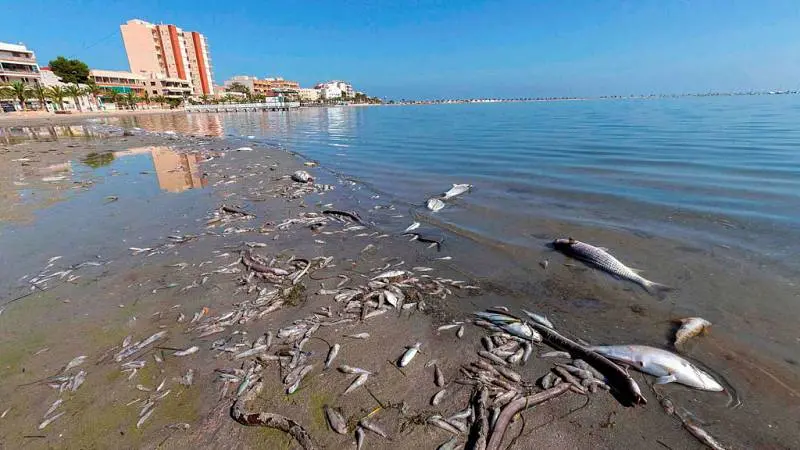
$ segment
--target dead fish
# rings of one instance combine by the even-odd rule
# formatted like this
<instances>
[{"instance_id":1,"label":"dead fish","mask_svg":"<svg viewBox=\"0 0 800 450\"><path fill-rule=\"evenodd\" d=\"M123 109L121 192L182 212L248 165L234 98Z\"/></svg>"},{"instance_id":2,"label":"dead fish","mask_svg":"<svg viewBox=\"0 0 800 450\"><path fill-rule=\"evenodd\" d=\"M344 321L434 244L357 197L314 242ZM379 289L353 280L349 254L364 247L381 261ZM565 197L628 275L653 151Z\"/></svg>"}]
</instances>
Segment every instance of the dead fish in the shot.
<instances>
[{"instance_id":1,"label":"dead fish","mask_svg":"<svg viewBox=\"0 0 800 450\"><path fill-rule=\"evenodd\" d=\"M444 331L457 328L457 327L461 326L461 322L456 322L458 323L446 324L448 325L443 325L437 328L437 332Z\"/></svg>"},{"instance_id":2,"label":"dead fish","mask_svg":"<svg viewBox=\"0 0 800 450\"><path fill-rule=\"evenodd\" d=\"M406 352L403 354L398 362L398 366L402 368L408 365L415 356L419 350L422 344L419 341L412 346L407 348Z\"/></svg>"},{"instance_id":3,"label":"dead fish","mask_svg":"<svg viewBox=\"0 0 800 450\"><path fill-rule=\"evenodd\" d=\"M64 373L68 371L73 368L77 367L83 363L86 359L88 357L84 355L73 358L70 362L67 363L67 364L62 370L61 372Z\"/></svg>"},{"instance_id":4,"label":"dead fish","mask_svg":"<svg viewBox=\"0 0 800 450\"><path fill-rule=\"evenodd\" d=\"M487 352L487 351L482 350L478 352L478 355L496 364L504 366L509 364L505 361L505 360L499 357L492 353Z\"/></svg>"},{"instance_id":5,"label":"dead fish","mask_svg":"<svg viewBox=\"0 0 800 450\"><path fill-rule=\"evenodd\" d=\"M377 434L382 437L386 438L388 437L387 433L376 424L374 422L370 421L366 418L359 420L359 425L365 429L373 432Z\"/></svg>"},{"instance_id":6,"label":"dead fish","mask_svg":"<svg viewBox=\"0 0 800 450\"><path fill-rule=\"evenodd\" d=\"M114 358L115 362L120 362L130 356L138 352L162 338L167 334L167 331L161 331L154 334L145 340L137 344L132 345L116 354Z\"/></svg>"},{"instance_id":7,"label":"dead fish","mask_svg":"<svg viewBox=\"0 0 800 450\"><path fill-rule=\"evenodd\" d=\"M344 395L348 394L352 392L363 385L367 380L370 374L366 373L361 373L350 385L343 394Z\"/></svg>"},{"instance_id":8,"label":"dead fish","mask_svg":"<svg viewBox=\"0 0 800 450\"><path fill-rule=\"evenodd\" d=\"M245 358L264 352L268 349L268 345L262 344L263 345L258 345L253 348L237 354L234 356L234 360Z\"/></svg>"},{"instance_id":9,"label":"dead fish","mask_svg":"<svg viewBox=\"0 0 800 450\"><path fill-rule=\"evenodd\" d=\"M454 435L453 437L447 441L443 443L437 447L437 450L455 450L457 447L458 440Z\"/></svg>"},{"instance_id":10,"label":"dead fish","mask_svg":"<svg viewBox=\"0 0 800 450\"><path fill-rule=\"evenodd\" d=\"M179 381L181 385L187 386L191 386L193 382L194 369L188 369L186 373ZM166 393L161 395L167 395L165 394L170 392L166 390Z\"/></svg>"},{"instance_id":11,"label":"dead fish","mask_svg":"<svg viewBox=\"0 0 800 450\"><path fill-rule=\"evenodd\" d=\"M181 357L190 355L195 353L199 351L199 347L195 346L190 347L184 350L173 352L173 356Z\"/></svg>"},{"instance_id":12,"label":"dead fish","mask_svg":"<svg viewBox=\"0 0 800 450\"><path fill-rule=\"evenodd\" d=\"M542 388L546 390L551 388L557 376L553 371L549 372L540 379L540 384Z\"/></svg>"},{"instance_id":13,"label":"dead fish","mask_svg":"<svg viewBox=\"0 0 800 450\"><path fill-rule=\"evenodd\" d=\"M329 425L332 430L338 433L343 435L347 433L347 427L346 422L342 415L336 410L332 408L327 405L324 405L323 408Z\"/></svg>"},{"instance_id":14,"label":"dead fish","mask_svg":"<svg viewBox=\"0 0 800 450\"><path fill-rule=\"evenodd\" d=\"M541 358L571 358L571 356L568 352L562 351L552 351L544 353L543 353L538 356Z\"/></svg>"},{"instance_id":15,"label":"dead fish","mask_svg":"<svg viewBox=\"0 0 800 450\"><path fill-rule=\"evenodd\" d=\"M554 327L547 317L528 311L523 309L522 311L535 322L540 324L551 329L554 329Z\"/></svg>"},{"instance_id":16,"label":"dead fish","mask_svg":"<svg viewBox=\"0 0 800 450\"><path fill-rule=\"evenodd\" d=\"M43 416L43 417L47 417L52 413L63 403L63 399L57 399L51 406Z\"/></svg>"},{"instance_id":17,"label":"dead fish","mask_svg":"<svg viewBox=\"0 0 800 450\"><path fill-rule=\"evenodd\" d=\"M444 376L442 372L439 368L437 364L434 367L434 380L436 385L440 387L444 386L445 382Z\"/></svg>"},{"instance_id":18,"label":"dead fish","mask_svg":"<svg viewBox=\"0 0 800 450\"><path fill-rule=\"evenodd\" d=\"M412 268L413 271L418 272L429 272L434 270L433 268L422 266L416 266Z\"/></svg>"},{"instance_id":19,"label":"dead fish","mask_svg":"<svg viewBox=\"0 0 800 450\"><path fill-rule=\"evenodd\" d=\"M61 412L45 420L39 424L38 429L38 430L42 430L45 428L54 421L59 418L63 415L65 414L65 412Z\"/></svg>"},{"instance_id":20,"label":"dead fish","mask_svg":"<svg viewBox=\"0 0 800 450\"><path fill-rule=\"evenodd\" d=\"M302 170L298 170L291 175L291 179L296 182L303 183L313 182L314 178L306 171Z\"/></svg>"},{"instance_id":21,"label":"dead fish","mask_svg":"<svg viewBox=\"0 0 800 450\"><path fill-rule=\"evenodd\" d=\"M512 381L517 383L521 381L521 375L510 369L504 366L498 366L494 368L494 369L506 378Z\"/></svg>"},{"instance_id":22,"label":"dead fish","mask_svg":"<svg viewBox=\"0 0 800 450\"><path fill-rule=\"evenodd\" d=\"M394 270L390 271L384 272L372 278L372 280L385 279L396 278L402 276L406 274L406 271L402 270Z\"/></svg>"},{"instance_id":23,"label":"dead fish","mask_svg":"<svg viewBox=\"0 0 800 450\"><path fill-rule=\"evenodd\" d=\"M453 184L451 189L446 192L442 194L442 199L447 200L455 197L469 191L473 186L469 184Z\"/></svg>"},{"instance_id":24,"label":"dead fish","mask_svg":"<svg viewBox=\"0 0 800 450\"><path fill-rule=\"evenodd\" d=\"M324 369L328 369L333 361L336 357L340 349L340 345L337 343L332 346L328 354L324 364Z\"/></svg>"},{"instance_id":25,"label":"dead fish","mask_svg":"<svg viewBox=\"0 0 800 450\"><path fill-rule=\"evenodd\" d=\"M297 391L303 379L306 375L312 371L313 367L312 364L304 367L299 373L296 380L287 390L287 394L292 394Z\"/></svg>"},{"instance_id":26,"label":"dead fish","mask_svg":"<svg viewBox=\"0 0 800 450\"><path fill-rule=\"evenodd\" d=\"M355 450L361 450L363 445L364 439L364 433L365 435L363 428L359 426L356 427L355 433L357 449Z\"/></svg>"},{"instance_id":27,"label":"dead fish","mask_svg":"<svg viewBox=\"0 0 800 450\"><path fill-rule=\"evenodd\" d=\"M553 241L552 246L556 249L569 256L573 257L598 268L616 277L634 282L644 288L648 292L663 297L666 292L672 290L672 288L646 279L637 273L637 271L626 266L610 254L604 249L590 245L571 238L566 239L557 239Z\"/></svg>"},{"instance_id":28,"label":"dead fish","mask_svg":"<svg viewBox=\"0 0 800 450\"><path fill-rule=\"evenodd\" d=\"M141 417L137 422L136 427L137 429L141 427L144 422L151 416L155 409L154 408L150 408L145 414L141 416Z\"/></svg>"},{"instance_id":29,"label":"dead fish","mask_svg":"<svg viewBox=\"0 0 800 450\"><path fill-rule=\"evenodd\" d=\"M464 335L465 329L463 325L461 326L460 326L456 334L456 335L458 338L462 338Z\"/></svg>"},{"instance_id":30,"label":"dead fish","mask_svg":"<svg viewBox=\"0 0 800 450\"><path fill-rule=\"evenodd\" d=\"M442 389L436 393L432 398L431 401L431 405L436 406L440 404L446 393L446 389Z\"/></svg>"},{"instance_id":31,"label":"dead fish","mask_svg":"<svg viewBox=\"0 0 800 450\"><path fill-rule=\"evenodd\" d=\"M0 419L5 417L12 408L10 407L9 407L0 414Z\"/></svg>"},{"instance_id":32,"label":"dead fish","mask_svg":"<svg viewBox=\"0 0 800 450\"><path fill-rule=\"evenodd\" d=\"M338 367L338 370L343 373L352 374L371 374L371 372L364 369L350 366L346 365L342 365Z\"/></svg>"},{"instance_id":33,"label":"dead fish","mask_svg":"<svg viewBox=\"0 0 800 450\"><path fill-rule=\"evenodd\" d=\"M721 444L712 436L707 432L701 428L691 420L682 420L684 425L689 432L704 444L710 448L714 450L725 450L725 447Z\"/></svg>"},{"instance_id":34,"label":"dead fish","mask_svg":"<svg viewBox=\"0 0 800 450\"><path fill-rule=\"evenodd\" d=\"M603 346L589 347L589 349L615 361L624 363L637 370L658 377L655 384L662 384L676 382L698 389L712 391L723 391L724 389L715 379L682 357L668 351L652 347L640 345L619 345L615 346Z\"/></svg>"},{"instance_id":35,"label":"dead fish","mask_svg":"<svg viewBox=\"0 0 800 450\"><path fill-rule=\"evenodd\" d=\"M456 435L460 434L460 431L452 425L441 418L441 416L436 415L428 418L427 423L442 429Z\"/></svg>"},{"instance_id":36,"label":"dead fish","mask_svg":"<svg viewBox=\"0 0 800 450\"><path fill-rule=\"evenodd\" d=\"M403 233L407 233L416 229L420 227L421 224L420 223L415 221L404 230Z\"/></svg>"},{"instance_id":37,"label":"dead fish","mask_svg":"<svg viewBox=\"0 0 800 450\"><path fill-rule=\"evenodd\" d=\"M368 339L370 336L370 334L365 332L356 334L348 335L343 336L345 337L355 339Z\"/></svg>"},{"instance_id":38,"label":"dead fish","mask_svg":"<svg viewBox=\"0 0 800 450\"><path fill-rule=\"evenodd\" d=\"M437 212L444 208L446 204L442 201L436 198L429 198L426 203L426 207L433 212Z\"/></svg>"},{"instance_id":39,"label":"dead fish","mask_svg":"<svg viewBox=\"0 0 800 450\"><path fill-rule=\"evenodd\" d=\"M679 346L692 337L706 333L712 325L710 321L697 317L691 317L678 320L683 325L676 331L675 347Z\"/></svg>"}]
</instances>

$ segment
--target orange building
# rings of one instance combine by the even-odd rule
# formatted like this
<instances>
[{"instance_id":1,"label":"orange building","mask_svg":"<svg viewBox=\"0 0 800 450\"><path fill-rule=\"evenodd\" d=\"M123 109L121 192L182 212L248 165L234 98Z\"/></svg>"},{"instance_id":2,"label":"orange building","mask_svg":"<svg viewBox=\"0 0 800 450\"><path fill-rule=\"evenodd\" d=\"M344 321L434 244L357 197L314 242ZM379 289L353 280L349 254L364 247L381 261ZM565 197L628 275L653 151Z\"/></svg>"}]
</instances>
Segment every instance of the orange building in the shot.
<instances>
[{"instance_id":1,"label":"orange building","mask_svg":"<svg viewBox=\"0 0 800 450\"><path fill-rule=\"evenodd\" d=\"M166 77L190 81L194 96L213 95L213 86L212 65L205 36L197 32L183 30L174 25L157 25L134 18L120 27L131 71L135 73L147 73L160 74Z\"/></svg>"}]
</instances>

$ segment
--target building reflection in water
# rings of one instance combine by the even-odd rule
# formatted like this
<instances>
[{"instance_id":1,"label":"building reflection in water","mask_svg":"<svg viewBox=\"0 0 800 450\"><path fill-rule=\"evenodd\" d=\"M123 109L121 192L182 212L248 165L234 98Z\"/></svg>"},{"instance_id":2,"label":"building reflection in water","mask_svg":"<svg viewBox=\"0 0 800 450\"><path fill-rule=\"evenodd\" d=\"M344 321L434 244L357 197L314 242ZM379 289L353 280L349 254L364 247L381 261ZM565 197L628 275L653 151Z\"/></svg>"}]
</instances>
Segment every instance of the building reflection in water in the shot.
<instances>
[{"instance_id":1,"label":"building reflection in water","mask_svg":"<svg viewBox=\"0 0 800 450\"><path fill-rule=\"evenodd\" d=\"M159 186L163 191L178 193L190 189L207 187L208 180L200 170L201 157L197 154L191 153L179 153L167 146L146 146L128 149L124 151L115 152L116 157L120 157L145 154L150 153L155 170Z\"/></svg>"},{"instance_id":2,"label":"building reflection in water","mask_svg":"<svg viewBox=\"0 0 800 450\"><path fill-rule=\"evenodd\" d=\"M0 127L0 143L7 144L13 144L26 141L53 141L65 137L93 137L97 135L92 129L83 125L78 125L62 126L45 126L31 127L27 126L19 127Z\"/></svg>"}]
</instances>

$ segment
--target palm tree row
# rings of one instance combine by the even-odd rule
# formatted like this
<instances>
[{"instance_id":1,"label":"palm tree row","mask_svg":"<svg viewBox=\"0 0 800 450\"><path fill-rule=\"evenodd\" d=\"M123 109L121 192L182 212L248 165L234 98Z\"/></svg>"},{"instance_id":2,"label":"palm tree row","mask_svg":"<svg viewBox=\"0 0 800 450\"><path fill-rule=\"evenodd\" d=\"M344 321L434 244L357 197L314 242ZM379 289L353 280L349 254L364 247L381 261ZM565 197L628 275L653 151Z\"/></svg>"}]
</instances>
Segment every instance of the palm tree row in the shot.
<instances>
[{"instance_id":1,"label":"palm tree row","mask_svg":"<svg viewBox=\"0 0 800 450\"><path fill-rule=\"evenodd\" d=\"M6 85L0 85L0 98L10 98L18 101L24 112L28 98L38 100L40 110L45 110L48 98L62 110L66 109L63 102L67 98L71 98L80 112L82 108L79 98L86 95L99 107L102 103L103 98L119 107L126 107L132 109L136 109L138 103L142 101L148 104L155 102L162 106L167 103L173 105L174 101L162 95L152 97L145 89L142 97L137 96L135 92L130 91L123 95L113 90L101 87L92 81L88 83L83 87L74 84L63 87L59 86L45 87L38 83L32 86L27 85L19 80Z\"/></svg>"}]
</instances>

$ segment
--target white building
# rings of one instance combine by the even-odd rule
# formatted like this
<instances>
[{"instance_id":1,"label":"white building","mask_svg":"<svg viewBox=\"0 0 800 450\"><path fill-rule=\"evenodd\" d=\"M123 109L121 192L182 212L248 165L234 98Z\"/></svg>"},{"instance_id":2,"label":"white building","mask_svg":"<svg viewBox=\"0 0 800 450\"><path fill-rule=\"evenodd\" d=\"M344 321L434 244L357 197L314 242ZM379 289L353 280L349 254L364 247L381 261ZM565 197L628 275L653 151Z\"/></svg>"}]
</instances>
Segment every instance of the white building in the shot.
<instances>
[{"instance_id":1,"label":"white building","mask_svg":"<svg viewBox=\"0 0 800 450\"><path fill-rule=\"evenodd\" d=\"M84 94L75 98L65 95L63 101L63 109L69 111L94 111L102 109L100 100L95 99L91 96ZM40 71L41 77L41 85L47 88L57 87L63 90L74 85L62 82L50 69L45 68ZM52 99L47 99L47 109L51 111L57 109L61 110L62 105L55 104ZM78 86L81 90L86 88L86 84L79 84Z\"/></svg>"},{"instance_id":2,"label":"white building","mask_svg":"<svg viewBox=\"0 0 800 450\"><path fill-rule=\"evenodd\" d=\"M300 88L298 91L299 99L304 102L316 102L320 100L321 96L321 90L313 88Z\"/></svg>"},{"instance_id":3,"label":"white building","mask_svg":"<svg viewBox=\"0 0 800 450\"><path fill-rule=\"evenodd\" d=\"M355 92L351 84L338 80L333 80L326 82L317 84L314 88L319 89L323 92L323 98L328 99L333 99L340 98L344 96L348 98L353 98Z\"/></svg>"},{"instance_id":4,"label":"white building","mask_svg":"<svg viewBox=\"0 0 800 450\"><path fill-rule=\"evenodd\" d=\"M34 52L28 49L22 44L15 44L0 42L0 84L12 83L15 81L21 81L28 85L34 85L38 83L40 79L40 70Z\"/></svg>"}]
</instances>

